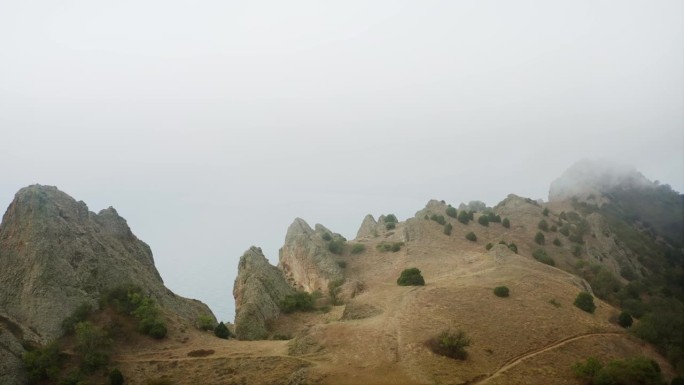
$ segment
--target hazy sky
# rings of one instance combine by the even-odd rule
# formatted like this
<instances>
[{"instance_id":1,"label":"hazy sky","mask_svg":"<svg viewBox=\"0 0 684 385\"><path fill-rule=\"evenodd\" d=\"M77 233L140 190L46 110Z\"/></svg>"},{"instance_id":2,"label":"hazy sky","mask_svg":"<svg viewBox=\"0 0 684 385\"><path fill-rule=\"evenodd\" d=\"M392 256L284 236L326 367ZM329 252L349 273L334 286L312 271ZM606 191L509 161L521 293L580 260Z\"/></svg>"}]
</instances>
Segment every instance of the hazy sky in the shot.
<instances>
[{"instance_id":1,"label":"hazy sky","mask_svg":"<svg viewBox=\"0 0 684 385\"><path fill-rule=\"evenodd\" d=\"M252 245L261 246L274 264L288 225L298 216L353 238L365 214L395 213L402 220L416 213L431 197L455 203L477 199L493 205L512 193L546 200L549 184L577 159L601 157L634 165L647 176L684 192L684 3L680 1L177 1L18 1L0 0L0 205L6 208L19 188L34 183L54 185L98 211L112 205L126 218L135 234L151 245L159 271L169 287L177 293L207 302L221 319L233 321L232 287L240 254Z\"/></svg>"}]
</instances>

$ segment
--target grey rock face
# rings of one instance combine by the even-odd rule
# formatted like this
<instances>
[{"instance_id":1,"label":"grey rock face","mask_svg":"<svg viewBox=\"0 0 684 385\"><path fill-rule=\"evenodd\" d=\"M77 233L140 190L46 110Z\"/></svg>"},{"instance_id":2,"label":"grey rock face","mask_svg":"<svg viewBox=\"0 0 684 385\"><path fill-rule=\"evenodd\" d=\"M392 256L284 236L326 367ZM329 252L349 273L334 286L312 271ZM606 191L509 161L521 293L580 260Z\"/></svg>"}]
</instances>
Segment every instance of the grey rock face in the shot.
<instances>
[{"instance_id":1,"label":"grey rock face","mask_svg":"<svg viewBox=\"0 0 684 385\"><path fill-rule=\"evenodd\" d=\"M271 265L263 254L260 248L253 246L243 254L239 261L238 271L233 290L236 307L235 330L236 336L242 340L254 340L267 338L268 333L267 322L278 317L280 313L279 303L288 295L294 293L294 289L288 284L280 270L276 267Z\"/></svg>"},{"instance_id":2,"label":"grey rock face","mask_svg":"<svg viewBox=\"0 0 684 385\"><path fill-rule=\"evenodd\" d=\"M288 229L285 244L280 250L279 267L283 272L287 280L293 287L311 293L318 290L323 293L327 293L329 282L343 279L343 272L337 264L333 255L328 248L328 242L321 237L326 233L331 234L334 240L342 237L338 234L334 234L321 225L316 225L315 232L303 219L297 218Z\"/></svg>"},{"instance_id":3,"label":"grey rock face","mask_svg":"<svg viewBox=\"0 0 684 385\"><path fill-rule=\"evenodd\" d=\"M132 233L125 220L111 207L96 214L89 211L85 203L75 200L55 187L35 185L20 190L4 215L0 230L0 306L19 323L37 332L43 343L61 335L61 322L85 301L96 307L101 293L119 285L129 283L138 285L153 296L162 307L185 318L193 321L201 314L213 315L208 307L200 302L179 297L166 288L155 266L150 248Z\"/></svg>"},{"instance_id":4,"label":"grey rock face","mask_svg":"<svg viewBox=\"0 0 684 385\"><path fill-rule=\"evenodd\" d=\"M357 233L356 239L372 236L377 233L378 224L372 215L368 214L364 219Z\"/></svg>"}]
</instances>

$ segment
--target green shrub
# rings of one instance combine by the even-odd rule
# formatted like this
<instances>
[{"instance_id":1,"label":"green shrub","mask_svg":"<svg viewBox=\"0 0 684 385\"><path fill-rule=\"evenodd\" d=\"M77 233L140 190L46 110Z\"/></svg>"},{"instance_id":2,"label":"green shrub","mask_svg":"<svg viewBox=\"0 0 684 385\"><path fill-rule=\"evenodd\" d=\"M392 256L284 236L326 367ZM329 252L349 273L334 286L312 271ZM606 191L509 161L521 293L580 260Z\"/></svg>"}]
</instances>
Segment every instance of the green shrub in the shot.
<instances>
[{"instance_id":1,"label":"green shrub","mask_svg":"<svg viewBox=\"0 0 684 385\"><path fill-rule=\"evenodd\" d=\"M543 233L541 232L537 232L534 239L535 242L540 245L544 245L545 243L545 238Z\"/></svg>"},{"instance_id":2,"label":"green shrub","mask_svg":"<svg viewBox=\"0 0 684 385\"><path fill-rule=\"evenodd\" d=\"M58 349L57 342L52 342L45 346L45 347L25 352L22 357L30 382L35 383L45 380L51 380L56 381L58 377L63 359Z\"/></svg>"},{"instance_id":3,"label":"green shrub","mask_svg":"<svg viewBox=\"0 0 684 385\"><path fill-rule=\"evenodd\" d=\"M543 212L541 213L545 216L548 216L549 214L549 210L548 208L544 208Z\"/></svg>"},{"instance_id":4,"label":"green shrub","mask_svg":"<svg viewBox=\"0 0 684 385\"><path fill-rule=\"evenodd\" d=\"M579 244L584 244L584 242L582 234L577 232L572 232L568 238L570 241Z\"/></svg>"},{"instance_id":5,"label":"green shrub","mask_svg":"<svg viewBox=\"0 0 684 385\"><path fill-rule=\"evenodd\" d=\"M510 222L508 218L504 218L502 222L502 226L505 228L510 228Z\"/></svg>"},{"instance_id":6,"label":"green shrub","mask_svg":"<svg viewBox=\"0 0 684 385\"><path fill-rule=\"evenodd\" d=\"M563 245L562 244L560 240L558 238L554 238L553 243L554 245L559 247Z\"/></svg>"},{"instance_id":7,"label":"green shrub","mask_svg":"<svg viewBox=\"0 0 684 385\"><path fill-rule=\"evenodd\" d=\"M330 241L328 244L328 250L334 254L339 255L343 253L346 242L343 238L339 237Z\"/></svg>"},{"instance_id":8,"label":"green shrub","mask_svg":"<svg viewBox=\"0 0 684 385\"><path fill-rule=\"evenodd\" d=\"M100 328L87 321L76 324L75 329L76 343L74 350L80 354L81 360L81 369L86 373L92 373L106 366L109 361L109 350L112 342L104 331Z\"/></svg>"},{"instance_id":9,"label":"green shrub","mask_svg":"<svg viewBox=\"0 0 684 385\"><path fill-rule=\"evenodd\" d=\"M325 241L331 241L333 239L331 234L327 232L324 232L321 236L321 238Z\"/></svg>"},{"instance_id":10,"label":"green shrub","mask_svg":"<svg viewBox=\"0 0 684 385\"><path fill-rule=\"evenodd\" d=\"M226 325L222 322L218 322L220 323L214 328L214 333L216 337L223 339L228 339L230 336L230 332Z\"/></svg>"},{"instance_id":11,"label":"green shrub","mask_svg":"<svg viewBox=\"0 0 684 385\"><path fill-rule=\"evenodd\" d=\"M572 252L571 250L572 255L576 257L580 257L582 254L582 247L579 245L573 245L572 248Z\"/></svg>"},{"instance_id":12,"label":"green shrub","mask_svg":"<svg viewBox=\"0 0 684 385\"><path fill-rule=\"evenodd\" d=\"M364 252L366 248L365 245L359 243L355 243L351 248L351 254L358 254Z\"/></svg>"},{"instance_id":13,"label":"green shrub","mask_svg":"<svg viewBox=\"0 0 684 385\"><path fill-rule=\"evenodd\" d=\"M493 291L496 296L501 297L508 297L509 295L509 289L505 286L497 286L499 287L495 287Z\"/></svg>"},{"instance_id":14,"label":"green shrub","mask_svg":"<svg viewBox=\"0 0 684 385\"><path fill-rule=\"evenodd\" d=\"M450 217L455 218L457 218L457 211L455 208L450 205L449 205L446 210L446 214Z\"/></svg>"},{"instance_id":15,"label":"green shrub","mask_svg":"<svg viewBox=\"0 0 684 385\"><path fill-rule=\"evenodd\" d=\"M622 311L618 317L618 324L624 328L628 328L632 325L633 321L632 317L628 312Z\"/></svg>"},{"instance_id":16,"label":"green shrub","mask_svg":"<svg viewBox=\"0 0 684 385\"><path fill-rule=\"evenodd\" d=\"M551 225L549 229L552 232L557 232L558 230L557 226L554 224L555 225Z\"/></svg>"},{"instance_id":17,"label":"green shrub","mask_svg":"<svg viewBox=\"0 0 684 385\"><path fill-rule=\"evenodd\" d=\"M198 327L200 330L207 331L213 330L215 327L215 323L213 317L209 315L205 314L198 316Z\"/></svg>"},{"instance_id":18,"label":"green shrub","mask_svg":"<svg viewBox=\"0 0 684 385\"><path fill-rule=\"evenodd\" d=\"M444 225L444 227L443 231L445 235L450 235L452 231L453 225L452 227L451 223L448 223Z\"/></svg>"},{"instance_id":19,"label":"green shrub","mask_svg":"<svg viewBox=\"0 0 684 385\"><path fill-rule=\"evenodd\" d=\"M385 216L384 221L386 223L396 223L398 222L397 217L393 214L387 214L389 215Z\"/></svg>"},{"instance_id":20,"label":"green shrub","mask_svg":"<svg viewBox=\"0 0 684 385\"><path fill-rule=\"evenodd\" d=\"M73 333L75 327L78 323L86 320L88 316L92 313L93 309L89 303L83 303L74 310L70 316L63 320L62 325L62 329L64 334L68 335Z\"/></svg>"},{"instance_id":21,"label":"green shrub","mask_svg":"<svg viewBox=\"0 0 684 385\"><path fill-rule=\"evenodd\" d=\"M121 385L124 383L124 379L123 375L120 371L119 369L115 368L109 373L108 377L109 381L109 385Z\"/></svg>"},{"instance_id":22,"label":"green shrub","mask_svg":"<svg viewBox=\"0 0 684 385\"><path fill-rule=\"evenodd\" d=\"M487 216L483 215L481 215L478 219L478 223L483 226L488 227L489 225L489 219Z\"/></svg>"},{"instance_id":23,"label":"green shrub","mask_svg":"<svg viewBox=\"0 0 684 385\"><path fill-rule=\"evenodd\" d=\"M440 224L440 225L444 225L446 224L446 220L444 216L442 215L440 215L434 214L430 216L430 219Z\"/></svg>"},{"instance_id":24,"label":"green shrub","mask_svg":"<svg viewBox=\"0 0 684 385\"><path fill-rule=\"evenodd\" d=\"M501 221L501 217L493 212L490 211L487 215L488 219L490 223L500 223Z\"/></svg>"},{"instance_id":25,"label":"green shrub","mask_svg":"<svg viewBox=\"0 0 684 385\"><path fill-rule=\"evenodd\" d=\"M458 214L457 218L459 222L460 222L467 225L471 219L470 216L466 210L461 210Z\"/></svg>"},{"instance_id":26,"label":"green shrub","mask_svg":"<svg viewBox=\"0 0 684 385\"><path fill-rule=\"evenodd\" d=\"M386 230L391 230L396 228L396 223L394 222L389 222L385 223Z\"/></svg>"},{"instance_id":27,"label":"green shrub","mask_svg":"<svg viewBox=\"0 0 684 385\"><path fill-rule=\"evenodd\" d=\"M539 220L538 227L539 229L546 232L547 231L549 230L549 226L547 221L543 219L540 222Z\"/></svg>"},{"instance_id":28,"label":"green shrub","mask_svg":"<svg viewBox=\"0 0 684 385\"><path fill-rule=\"evenodd\" d=\"M419 269L415 268L409 268L404 270L403 270L400 276L397 280L397 284L401 286L421 286L425 284L424 279Z\"/></svg>"},{"instance_id":29,"label":"green shrub","mask_svg":"<svg viewBox=\"0 0 684 385\"><path fill-rule=\"evenodd\" d=\"M347 262L345 261L337 261L337 265L341 268L343 269L346 268L347 264Z\"/></svg>"},{"instance_id":30,"label":"green shrub","mask_svg":"<svg viewBox=\"0 0 684 385\"><path fill-rule=\"evenodd\" d=\"M492 250L490 249L494 246L493 245L492 243L487 243L485 247L487 251Z\"/></svg>"},{"instance_id":31,"label":"green shrub","mask_svg":"<svg viewBox=\"0 0 684 385\"><path fill-rule=\"evenodd\" d=\"M518 249L516 244L512 242L508 245L508 248L515 253L518 254Z\"/></svg>"},{"instance_id":32,"label":"green shrub","mask_svg":"<svg viewBox=\"0 0 684 385\"><path fill-rule=\"evenodd\" d=\"M465 349L471 344L471 340L467 337L463 331L459 330L457 331L445 330L437 336L430 339L427 343L428 346L434 353L455 359L464 360L467 358L467 352Z\"/></svg>"},{"instance_id":33,"label":"green shrub","mask_svg":"<svg viewBox=\"0 0 684 385\"><path fill-rule=\"evenodd\" d=\"M567 223L560 228L559 232L567 237L570 233L570 227Z\"/></svg>"},{"instance_id":34,"label":"green shrub","mask_svg":"<svg viewBox=\"0 0 684 385\"><path fill-rule=\"evenodd\" d=\"M631 384L648 385L662 385L664 380L659 365L654 361L644 357L637 357L620 360L612 360L604 365L597 358L591 357L584 362L578 362L572 365L572 369L575 376L593 385L614 385L623 384L627 385Z\"/></svg>"},{"instance_id":35,"label":"green shrub","mask_svg":"<svg viewBox=\"0 0 684 385\"><path fill-rule=\"evenodd\" d=\"M468 232L470 233L466 234L465 238L469 240L469 241L473 241L473 242L477 241L477 236L472 232Z\"/></svg>"},{"instance_id":36,"label":"green shrub","mask_svg":"<svg viewBox=\"0 0 684 385\"><path fill-rule=\"evenodd\" d=\"M555 260L550 256L542 249L538 249L533 252L533 256L536 260L540 262L551 266L555 266Z\"/></svg>"},{"instance_id":37,"label":"green shrub","mask_svg":"<svg viewBox=\"0 0 684 385\"><path fill-rule=\"evenodd\" d=\"M398 252L404 244L403 242L395 242L391 243L387 242L382 242L376 246L377 249L382 252L387 252L391 251L394 252Z\"/></svg>"},{"instance_id":38,"label":"green shrub","mask_svg":"<svg viewBox=\"0 0 684 385\"><path fill-rule=\"evenodd\" d=\"M142 295L137 293L131 295L130 302L137 305L137 308L131 313L138 321L138 330L144 334L149 335L157 339L161 339L165 337L167 332L167 329L160 315L159 309L155 302L151 297Z\"/></svg>"},{"instance_id":39,"label":"green shrub","mask_svg":"<svg viewBox=\"0 0 684 385\"><path fill-rule=\"evenodd\" d=\"M586 292L580 292L577 296L574 302L574 305L584 311L589 313L593 313L595 311L596 307L593 300L593 296Z\"/></svg>"},{"instance_id":40,"label":"green shrub","mask_svg":"<svg viewBox=\"0 0 684 385\"><path fill-rule=\"evenodd\" d=\"M311 294L302 291L298 291L293 294L286 296L281 302L280 306L282 311L286 313L291 313L297 311L310 311L314 309L314 300Z\"/></svg>"}]
</instances>

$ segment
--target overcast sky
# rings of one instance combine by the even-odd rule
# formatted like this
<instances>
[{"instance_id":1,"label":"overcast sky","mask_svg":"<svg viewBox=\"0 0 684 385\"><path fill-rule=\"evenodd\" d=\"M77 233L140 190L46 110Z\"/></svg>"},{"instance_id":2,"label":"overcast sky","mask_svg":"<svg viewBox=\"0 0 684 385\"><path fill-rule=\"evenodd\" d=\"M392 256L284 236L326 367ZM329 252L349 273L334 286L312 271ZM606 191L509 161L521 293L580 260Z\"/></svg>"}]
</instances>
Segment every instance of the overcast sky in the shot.
<instances>
[{"instance_id":1,"label":"overcast sky","mask_svg":"<svg viewBox=\"0 0 684 385\"><path fill-rule=\"evenodd\" d=\"M353 238L365 214L395 213L402 220L420 210L431 197L457 203L478 199L492 206L511 193L546 200L550 182L578 159L599 157L631 164L648 177L684 191L684 6L682 1L248 1L65 1L0 1L0 205L6 208L19 188L34 183L54 185L98 211L112 205L125 217L135 234L152 246L158 270L172 291L207 302L220 319L233 321L232 287L240 255L252 245L261 246L274 264L288 225L298 216Z\"/></svg>"}]
</instances>

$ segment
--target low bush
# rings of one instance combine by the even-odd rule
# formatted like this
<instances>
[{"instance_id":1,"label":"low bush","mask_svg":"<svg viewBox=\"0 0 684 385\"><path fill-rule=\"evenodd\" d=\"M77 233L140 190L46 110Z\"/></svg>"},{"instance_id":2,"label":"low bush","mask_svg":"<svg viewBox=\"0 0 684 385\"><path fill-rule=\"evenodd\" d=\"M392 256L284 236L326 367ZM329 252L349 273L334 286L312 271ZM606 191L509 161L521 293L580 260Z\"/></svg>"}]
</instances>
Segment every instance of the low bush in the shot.
<instances>
[{"instance_id":1,"label":"low bush","mask_svg":"<svg viewBox=\"0 0 684 385\"><path fill-rule=\"evenodd\" d=\"M549 230L549 226L547 221L543 219L540 222L539 220L538 227L539 229L546 232L547 231Z\"/></svg>"},{"instance_id":2,"label":"low bush","mask_svg":"<svg viewBox=\"0 0 684 385\"><path fill-rule=\"evenodd\" d=\"M419 269L415 268L409 268L404 270L403 270L400 276L397 280L397 284L401 286L421 286L425 284L424 279Z\"/></svg>"},{"instance_id":3,"label":"low bush","mask_svg":"<svg viewBox=\"0 0 684 385\"><path fill-rule=\"evenodd\" d=\"M337 261L337 265L341 268L343 269L347 267L347 262L345 261Z\"/></svg>"},{"instance_id":4,"label":"low bush","mask_svg":"<svg viewBox=\"0 0 684 385\"><path fill-rule=\"evenodd\" d=\"M502 222L502 226L505 228L510 228L510 222L508 218L504 218Z\"/></svg>"},{"instance_id":5,"label":"low bush","mask_svg":"<svg viewBox=\"0 0 684 385\"><path fill-rule=\"evenodd\" d=\"M56 381L58 377L63 360L62 356L59 351L58 346L56 342L52 342L45 346L45 347L25 352L22 357L28 376L30 382L34 383L46 380Z\"/></svg>"},{"instance_id":6,"label":"low bush","mask_svg":"<svg viewBox=\"0 0 684 385\"><path fill-rule=\"evenodd\" d=\"M540 262L551 266L555 266L555 260L550 256L542 249L538 249L533 252L533 256L536 260Z\"/></svg>"},{"instance_id":7,"label":"low bush","mask_svg":"<svg viewBox=\"0 0 684 385\"><path fill-rule=\"evenodd\" d=\"M469 241L473 241L473 242L477 241L477 236L472 232L468 232L470 233L466 234L465 238L469 240Z\"/></svg>"},{"instance_id":8,"label":"low bush","mask_svg":"<svg viewBox=\"0 0 684 385\"><path fill-rule=\"evenodd\" d=\"M124 379L123 375L119 369L115 368L108 374L109 385L121 385L124 383Z\"/></svg>"},{"instance_id":9,"label":"low bush","mask_svg":"<svg viewBox=\"0 0 684 385\"><path fill-rule=\"evenodd\" d=\"M403 242L392 242L394 243L386 242L382 242L376 246L377 250L378 250L382 252L398 252L404 244Z\"/></svg>"},{"instance_id":10,"label":"low bush","mask_svg":"<svg viewBox=\"0 0 684 385\"><path fill-rule=\"evenodd\" d=\"M109 351L112 341L104 331L100 328L87 321L76 324L75 329L76 343L74 350L79 353L81 360L81 369L86 373L92 373L106 366L109 361Z\"/></svg>"},{"instance_id":11,"label":"low bush","mask_svg":"<svg viewBox=\"0 0 684 385\"><path fill-rule=\"evenodd\" d=\"M597 359L593 357L589 357L586 361L575 362L572 366L572 370L575 376L588 383L594 385L632 384L647 385L662 385L664 381L659 365L654 361L644 357L636 357L620 360L612 360L604 365Z\"/></svg>"},{"instance_id":12,"label":"low bush","mask_svg":"<svg viewBox=\"0 0 684 385\"><path fill-rule=\"evenodd\" d=\"M448 223L444 225L443 233L446 235L450 235L452 231L453 227L451 224L452 223Z\"/></svg>"},{"instance_id":13,"label":"low bush","mask_svg":"<svg viewBox=\"0 0 684 385\"><path fill-rule=\"evenodd\" d=\"M501 221L501 217L493 212L490 211L487 215L488 219L490 223L500 223Z\"/></svg>"},{"instance_id":14,"label":"low bush","mask_svg":"<svg viewBox=\"0 0 684 385\"><path fill-rule=\"evenodd\" d=\"M466 210L461 210L458 214L457 218L459 222L460 222L467 225L471 219L470 216Z\"/></svg>"},{"instance_id":15,"label":"low bush","mask_svg":"<svg viewBox=\"0 0 684 385\"><path fill-rule=\"evenodd\" d=\"M214 319L209 315L205 314L198 316L198 322L197 320L198 328L201 330L206 331L210 331L214 329L215 328L215 324Z\"/></svg>"},{"instance_id":16,"label":"low bush","mask_svg":"<svg viewBox=\"0 0 684 385\"><path fill-rule=\"evenodd\" d=\"M487 243L485 247L487 251L492 250L490 249L494 246L493 245L492 243Z\"/></svg>"},{"instance_id":17,"label":"low bush","mask_svg":"<svg viewBox=\"0 0 684 385\"><path fill-rule=\"evenodd\" d=\"M633 318L632 317L628 312L624 311L622 311L618 317L618 324L624 328L627 328L631 326L633 322Z\"/></svg>"},{"instance_id":18,"label":"low bush","mask_svg":"<svg viewBox=\"0 0 684 385\"><path fill-rule=\"evenodd\" d=\"M560 233L566 236L566 237L570 235L570 227L568 224L564 224L559 230Z\"/></svg>"},{"instance_id":19,"label":"low bush","mask_svg":"<svg viewBox=\"0 0 684 385\"><path fill-rule=\"evenodd\" d=\"M489 225L489 219L487 216L483 215L481 215L478 219L478 223L483 226L488 227Z\"/></svg>"},{"instance_id":20,"label":"low bush","mask_svg":"<svg viewBox=\"0 0 684 385\"><path fill-rule=\"evenodd\" d=\"M70 316L63 320L62 325L62 329L64 334L68 335L73 333L75 327L78 323L86 320L88 316L92 313L93 309L89 303L83 303L74 310Z\"/></svg>"},{"instance_id":21,"label":"low bush","mask_svg":"<svg viewBox=\"0 0 684 385\"><path fill-rule=\"evenodd\" d=\"M535 242L540 245L544 245L545 243L545 238L543 233L541 232L537 232L534 239Z\"/></svg>"},{"instance_id":22,"label":"low bush","mask_svg":"<svg viewBox=\"0 0 684 385\"><path fill-rule=\"evenodd\" d=\"M387 214L389 215L385 216L384 221L386 223L396 223L398 222L397 217L393 214Z\"/></svg>"},{"instance_id":23,"label":"low bush","mask_svg":"<svg viewBox=\"0 0 684 385\"><path fill-rule=\"evenodd\" d=\"M343 279L337 279L339 280L330 281L328 285L328 291L330 298L332 304L336 306L342 304L341 300L338 296L341 291L341 286L344 284L345 280Z\"/></svg>"},{"instance_id":24,"label":"low bush","mask_svg":"<svg viewBox=\"0 0 684 385\"><path fill-rule=\"evenodd\" d=\"M557 232L558 230L557 226L555 225L551 225L549 229L552 232Z\"/></svg>"},{"instance_id":25,"label":"low bush","mask_svg":"<svg viewBox=\"0 0 684 385\"><path fill-rule=\"evenodd\" d=\"M342 254L343 253L346 242L343 238L339 237L340 238L332 239L328 244L328 250L332 253L338 255Z\"/></svg>"},{"instance_id":26,"label":"low bush","mask_svg":"<svg viewBox=\"0 0 684 385\"><path fill-rule=\"evenodd\" d=\"M291 313L297 311L310 311L314 309L314 300L311 294L301 291L299 291L287 296L281 301L280 306L281 310L286 313Z\"/></svg>"},{"instance_id":27,"label":"low bush","mask_svg":"<svg viewBox=\"0 0 684 385\"><path fill-rule=\"evenodd\" d=\"M518 249L516 244L512 242L508 245L508 248L512 251L517 254L518 253Z\"/></svg>"},{"instance_id":28,"label":"low bush","mask_svg":"<svg viewBox=\"0 0 684 385\"><path fill-rule=\"evenodd\" d=\"M543 212L541 213L545 216L548 216L549 214L549 210L548 208L544 208Z\"/></svg>"},{"instance_id":29,"label":"low bush","mask_svg":"<svg viewBox=\"0 0 684 385\"><path fill-rule=\"evenodd\" d=\"M499 286L493 289L494 294L499 297L508 297L509 295L509 289L505 286Z\"/></svg>"},{"instance_id":30,"label":"low bush","mask_svg":"<svg viewBox=\"0 0 684 385\"><path fill-rule=\"evenodd\" d=\"M562 244L560 240L558 238L554 238L553 243L554 245L559 247L563 245Z\"/></svg>"},{"instance_id":31,"label":"low bush","mask_svg":"<svg viewBox=\"0 0 684 385\"><path fill-rule=\"evenodd\" d=\"M457 210L453 207L450 205L449 205L446 210L446 215L453 218L457 218Z\"/></svg>"},{"instance_id":32,"label":"low bush","mask_svg":"<svg viewBox=\"0 0 684 385\"><path fill-rule=\"evenodd\" d=\"M574 305L585 312L592 313L595 311L596 307L593 300L593 296L586 292L580 292L577 296L574 302Z\"/></svg>"},{"instance_id":33,"label":"low bush","mask_svg":"<svg viewBox=\"0 0 684 385\"><path fill-rule=\"evenodd\" d=\"M226 325L223 322L219 322L217 326L214 329L214 335L219 338L224 339L228 339L230 336L230 332Z\"/></svg>"},{"instance_id":34,"label":"low bush","mask_svg":"<svg viewBox=\"0 0 684 385\"><path fill-rule=\"evenodd\" d=\"M365 251L366 248L365 245L359 243L355 243L351 248L351 254L359 254Z\"/></svg>"},{"instance_id":35,"label":"low bush","mask_svg":"<svg viewBox=\"0 0 684 385\"><path fill-rule=\"evenodd\" d=\"M579 245L573 245L572 249L571 250L572 255L576 257L580 257L582 254L582 247Z\"/></svg>"},{"instance_id":36,"label":"low bush","mask_svg":"<svg viewBox=\"0 0 684 385\"><path fill-rule=\"evenodd\" d=\"M321 237L324 241L331 241L333 239L331 234L327 232L326 232L322 234Z\"/></svg>"},{"instance_id":37,"label":"low bush","mask_svg":"<svg viewBox=\"0 0 684 385\"><path fill-rule=\"evenodd\" d=\"M440 215L434 214L430 216L430 219L440 224L440 225L444 225L446 224L446 220L443 215Z\"/></svg>"},{"instance_id":38,"label":"low bush","mask_svg":"<svg viewBox=\"0 0 684 385\"><path fill-rule=\"evenodd\" d=\"M449 330L445 330L437 336L430 339L427 343L428 347L435 353L441 355L454 359L465 360L468 354L465 349L471 344L471 340L466 336L464 332L460 330L456 331Z\"/></svg>"}]
</instances>

